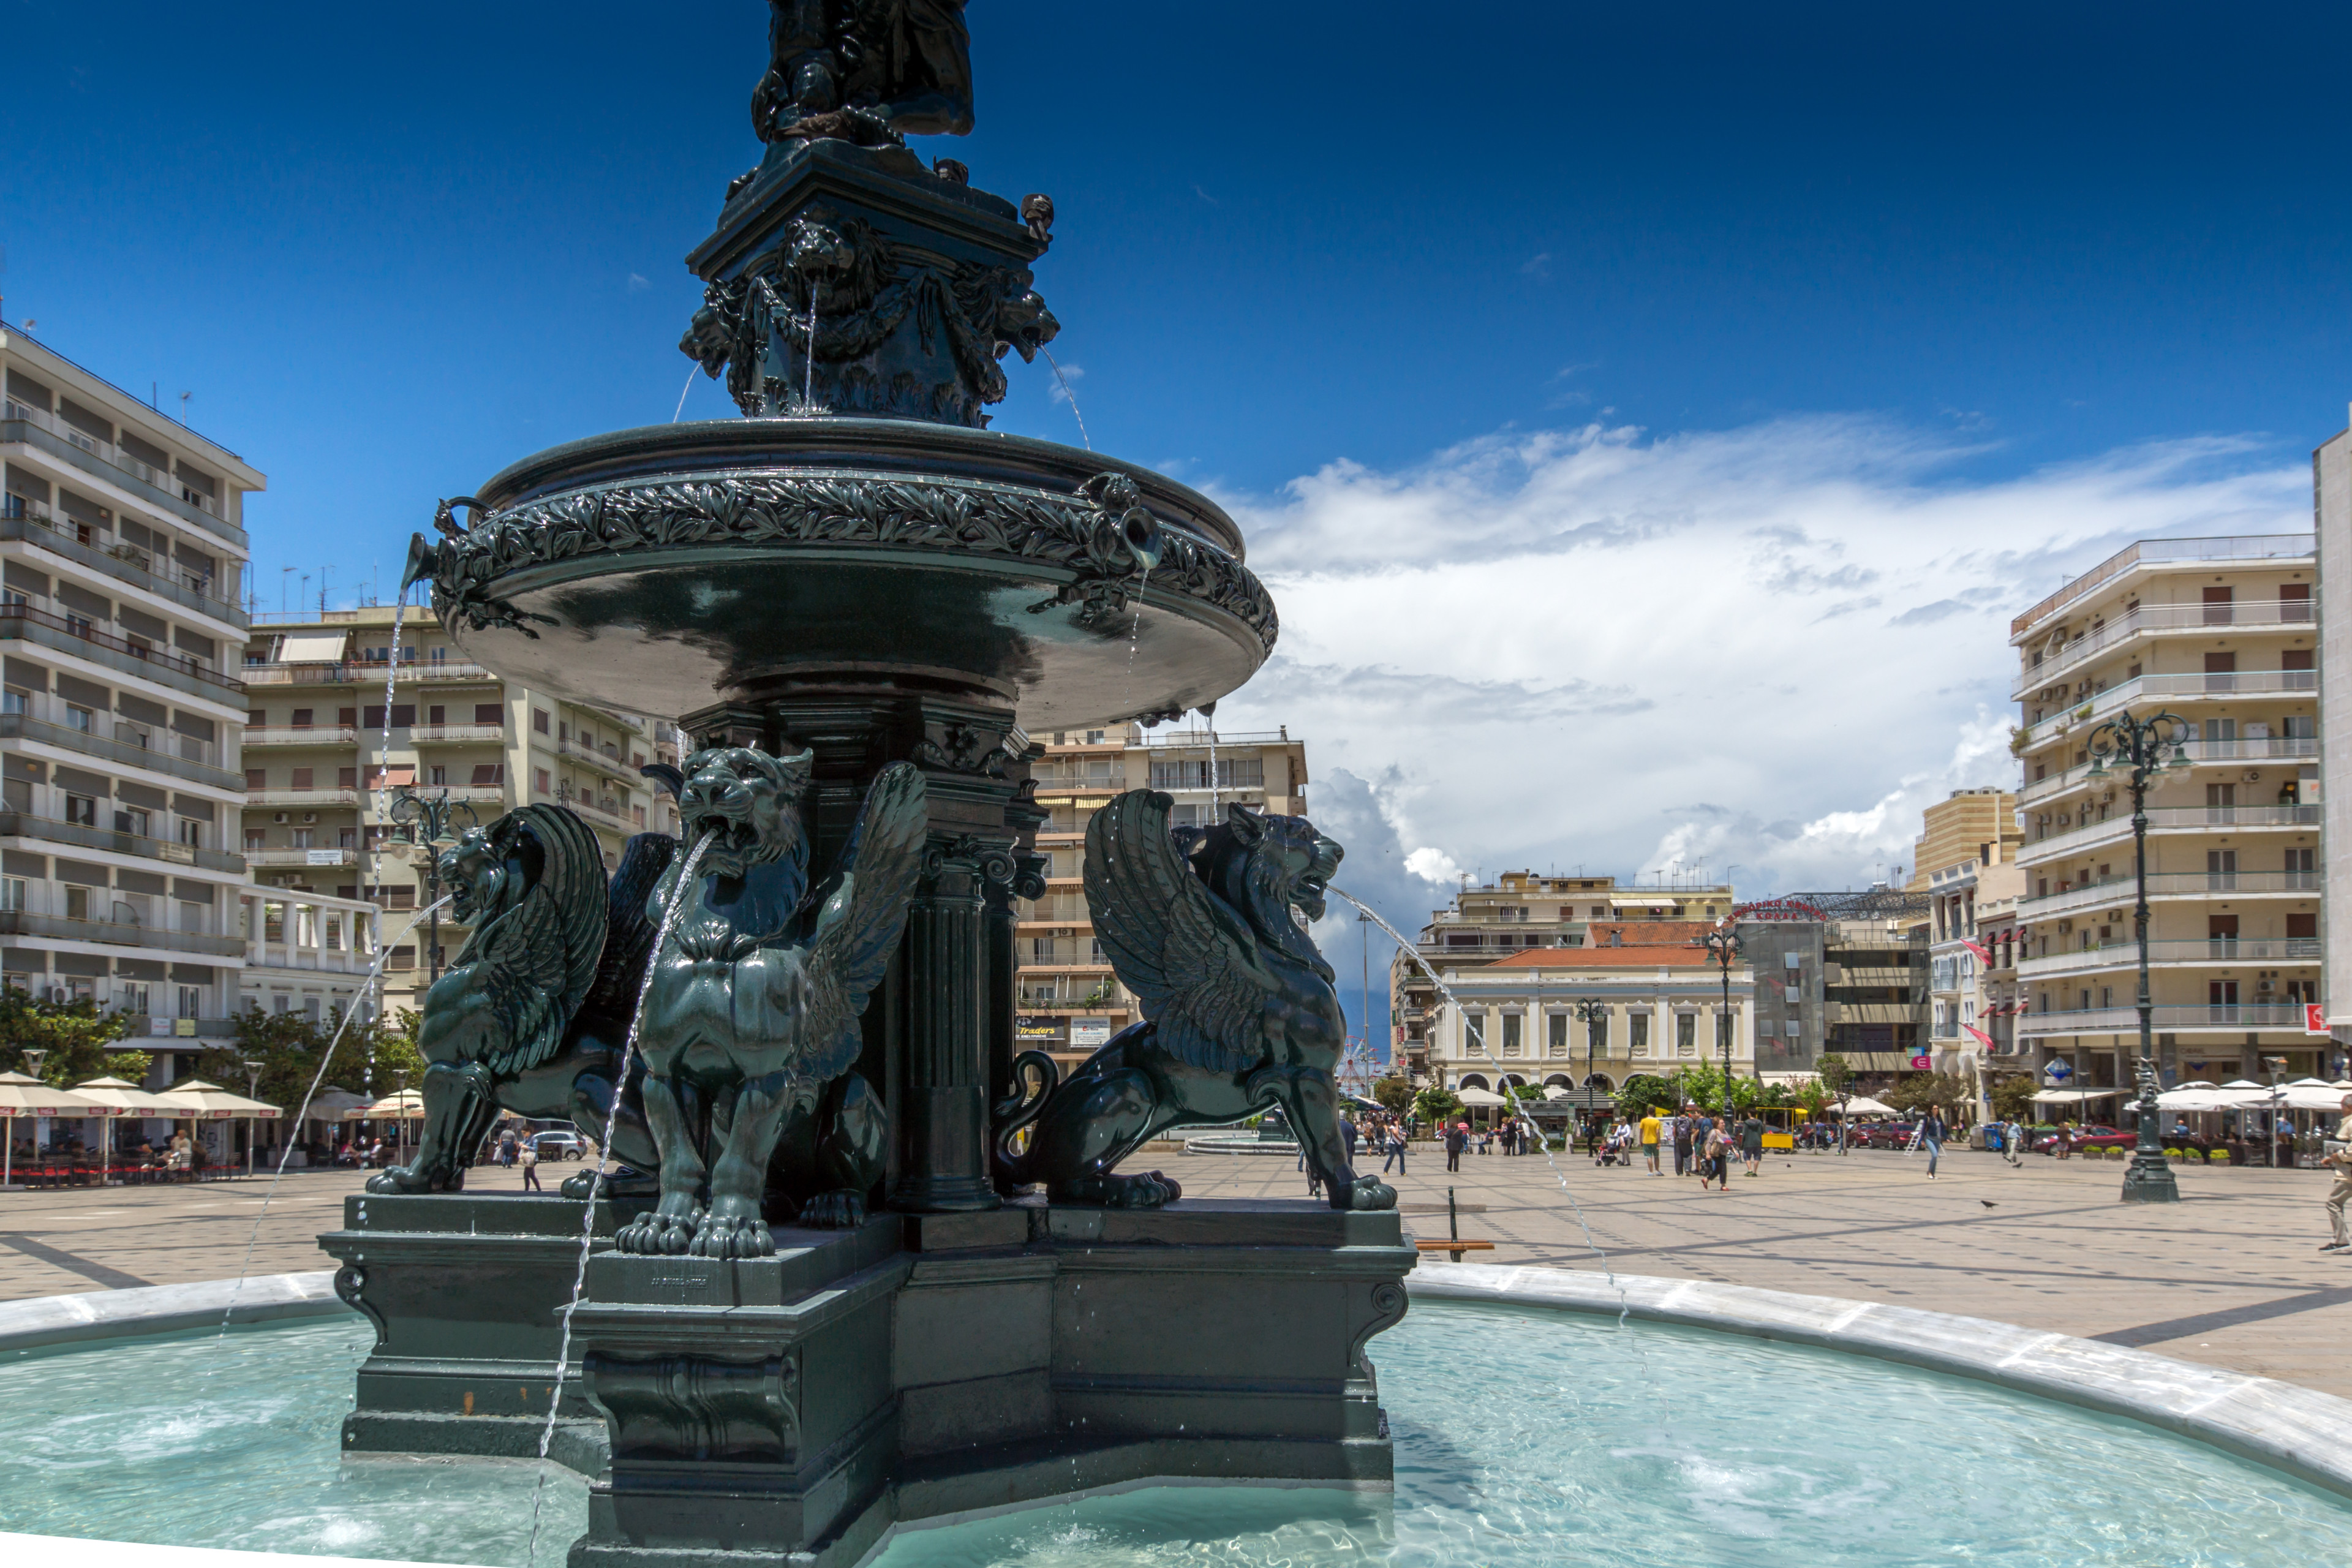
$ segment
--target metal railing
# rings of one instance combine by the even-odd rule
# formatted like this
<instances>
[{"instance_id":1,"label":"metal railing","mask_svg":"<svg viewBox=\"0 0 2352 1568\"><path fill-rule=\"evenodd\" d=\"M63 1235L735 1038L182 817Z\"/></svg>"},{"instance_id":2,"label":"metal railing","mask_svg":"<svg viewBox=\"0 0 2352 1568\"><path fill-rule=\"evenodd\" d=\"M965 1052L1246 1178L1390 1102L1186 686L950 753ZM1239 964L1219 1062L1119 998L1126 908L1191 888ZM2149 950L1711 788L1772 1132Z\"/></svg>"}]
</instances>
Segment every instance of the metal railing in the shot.
<instances>
[{"instance_id":1,"label":"metal railing","mask_svg":"<svg viewBox=\"0 0 2352 1568\"><path fill-rule=\"evenodd\" d=\"M2324 870L2317 868L2308 870L2150 873L2147 879L2150 900L2254 895L2315 894L2323 890ZM2127 873L2071 887L2062 886L2047 895L2021 897L2017 904L2020 920L2041 921L2080 908L2128 905L2134 899L2134 877Z\"/></svg>"},{"instance_id":2,"label":"metal railing","mask_svg":"<svg viewBox=\"0 0 2352 1568\"><path fill-rule=\"evenodd\" d=\"M0 837L22 837L241 875L247 867L242 857L229 852L198 847L173 841L45 816L27 811L0 810Z\"/></svg>"},{"instance_id":3,"label":"metal railing","mask_svg":"<svg viewBox=\"0 0 2352 1568\"><path fill-rule=\"evenodd\" d=\"M2288 534L2148 541L2137 542L2076 578L2011 620L2011 637L2016 637L2063 606L2084 597L2137 564L2176 561L2257 560L2316 556L2316 542L2315 533Z\"/></svg>"},{"instance_id":4,"label":"metal railing","mask_svg":"<svg viewBox=\"0 0 2352 1568\"><path fill-rule=\"evenodd\" d=\"M241 957L245 945L243 938L199 932L172 931L134 921L98 921L16 910L0 910L0 936L26 936L177 951L218 957Z\"/></svg>"},{"instance_id":5,"label":"metal railing","mask_svg":"<svg viewBox=\"0 0 2352 1568\"><path fill-rule=\"evenodd\" d=\"M2150 808L2147 813L2149 831L2236 830L2257 827L2317 827L2321 820L2321 806L2315 805L2166 807ZM2094 842L2132 833L2132 817L2127 809L2119 809L2106 819L2029 840L2020 858L2039 861L2051 855L2073 852Z\"/></svg>"},{"instance_id":6,"label":"metal railing","mask_svg":"<svg viewBox=\"0 0 2352 1568\"><path fill-rule=\"evenodd\" d=\"M389 661L262 661L248 662L240 667L240 674L247 684L338 685L371 685L380 691L384 687ZM484 667L469 661L404 661L400 663L396 685L439 680L483 681L498 679Z\"/></svg>"},{"instance_id":7,"label":"metal railing","mask_svg":"<svg viewBox=\"0 0 2352 1568\"><path fill-rule=\"evenodd\" d=\"M215 577L165 562L170 570L157 571L158 560L147 552L123 542L106 547L94 542L105 534L89 525L55 518L44 504L10 493L0 503L0 539L18 541L148 591L210 618L241 628L247 625L246 615L232 602L216 596Z\"/></svg>"},{"instance_id":8,"label":"metal railing","mask_svg":"<svg viewBox=\"0 0 2352 1568\"><path fill-rule=\"evenodd\" d=\"M502 742L506 737L503 724L453 723L426 724L411 725L409 734L412 744Z\"/></svg>"},{"instance_id":9,"label":"metal railing","mask_svg":"<svg viewBox=\"0 0 2352 1568\"><path fill-rule=\"evenodd\" d=\"M124 656L140 663L200 680L232 694L242 694L243 684L194 659L99 629L95 622L53 614L27 604L0 603L0 638L26 637L26 628L36 627ZM70 650L70 643L60 645Z\"/></svg>"},{"instance_id":10,"label":"metal railing","mask_svg":"<svg viewBox=\"0 0 2352 1568\"><path fill-rule=\"evenodd\" d=\"M1140 741L1128 742L1151 749L1178 748L1198 748L1204 752L1211 742L1211 731L1201 730L1163 730L1145 731ZM1214 742L1220 750L1234 746L1289 743L1304 738L1288 736L1286 729L1274 731L1214 732Z\"/></svg>"},{"instance_id":11,"label":"metal railing","mask_svg":"<svg viewBox=\"0 0 2352 1568\"><path fill-rule=\"evenodd\" d=\"M0 713L0 738L21 738L78 752L121 765L230 791L243 787L238 775L213 764L201 756L192 758L175 754L175 750L140 745L135 740L108 738L70 724L60 723L28 713ZM198 738L172 734L173 741L209 752L211 748Z\"/></svg>"},{"instance_id":12,"label":"metal railing","mask_svg":"<svg viewBox=\"0 0 2352 1568\"><path fill-rule=\"evenodd\" d=\"M248 864L257 867L291 867L312 866L348 867L357 865L361 852L353 847L312 848L248 849L244 856Z\"/></svg>"},{"instance_id":13,"label":"metal railing","mask_svg":"<svg viewBox=\"0 0 2352 1568\"><path fill-rule=\"evenodd\" d=\"M2191 763L2255 761L2315 760L2319 752L2315 737L2271 737L2254 739L2189 742L2185 748ZM2026 783L2020 791L2020 805L2047 798L2081 784L2089 773L2089 763L2069 767L2055 774Z\"/></svg>"},{"instance_id":14,"label":"metal railing","mask_svg":"<svg viewBox=\"0 0 2352 1568\"><path fill-rule=\"evenodd\" d=\"M342 747L356 744L361 733L356 727L335 725L314 726L265 726L248 727L244 731L242 743L245 748L301 746L322 747Z\"/></svg>"},{"instance_id":15,"label":"metal railing","mask_svg":"<svg viewBox=\"0 0 2352 1568\"><path fill-rule=\"evenodd\" d=\"M287 786L266 786L247 789L247 804L250 806L300 806L304 807L349 806L359 805L360 790L351 786L337 786L302 789Z\"/></svg>"},{"instance_id":16,"label":"metal railing","mask_svg":"<svg viewBox=\"0 0 2352 1568\"><path fill-rule=\"evenodd\" d=\"M6 419L26 422L106 464L135 481L216 519L224 515L220 500L163 468L149 464L119 444L79 429L61 417L9 397L1 411Z\"/></svg>"},{"instance_id":17,"label":"metal railing","mask_svg":"<svg viewBox=\"0 0 2352 1568\"><path fill-rule=\"evenodd\" d=\"M2151 1007L2153 1029L2177 1031L2210 1028L2250 1029L2302 1026L2305 1016L2301 1004L2282 1002L2228 1005L2163 1005ZM2138 1014L2134 1006L2111 1006L2086 1010L2056 1010L2019 1015L2016 1019L2020 1036L2074 1033L2136 1032Z\"/></svg>"},{"instance_id":18,"label":"metal railing","mask_svg":"<svg viewBox=\"0 0 2352 1568\"><path fill-rule=\"evenodd\" d=\"M2322 943L2318 938L2247 938L2152 941L2148 943L2150 963L2311 963L2322 958ZM2117 941L2024 959L2018 967L2021 975L2028 978L2076 971L2137 966L2138 950L2136 941Z\"/></svg>"},{"instance_id":19,"label":"metal railing","mask_svg":"<svg viewBox=\"0 0 2352 1568\"><path fill-rule=\"evenodd\" d=\"M2305 598L2139 605L2080 632L2058 647L2046 651L2039 663L2029 660L2021 668L2011 699L2021 700L2101 653L2143 633L2191 628L2310 626L2316 616L2315 596Z\"/></svg>"},{"instance_id":20,"label":"metal railing","mask_svg":"<svg viewBox=\"0 0 2352 1568\"><path fill-rule=\"evenodd\" d=\"M2072 702L2023 730L2016 749L2026 752L2074 728L2095 724L2121 709L2141 702L2210 698L2220 700L2246 695L2316 691L2316 671L2279 669L2141 676Z\"/></svg>"}]
</instances>

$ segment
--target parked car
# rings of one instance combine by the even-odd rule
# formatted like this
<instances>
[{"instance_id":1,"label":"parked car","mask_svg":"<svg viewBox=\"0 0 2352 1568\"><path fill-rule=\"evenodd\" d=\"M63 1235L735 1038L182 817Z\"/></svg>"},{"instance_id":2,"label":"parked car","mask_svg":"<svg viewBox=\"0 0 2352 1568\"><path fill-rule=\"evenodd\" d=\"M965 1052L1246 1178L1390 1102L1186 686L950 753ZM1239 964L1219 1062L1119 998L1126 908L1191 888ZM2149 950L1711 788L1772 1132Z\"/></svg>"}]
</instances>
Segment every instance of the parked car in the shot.
<instances>
[{"instance_id":1,"label":"parked car","mask_svg":"<svg viewBox=\"0 0 2352 1568\"><path fill-rule=\"evenodd\" d=\"M535 1135L532 1141L534 1149L541 1161L568 1160L580 1160L584 1157L585 1142L575 1131L563 1130L542 1131Z\"/></svg>"},{"instance_id":2,"label":"parked car","mask_svg":"<svg viewBox=\"0 0 2352 1568\"><path fill-rule=\"evenodd\" d=\"M2120 1139L2127 1147L2133 1141L2133 1137L2108 1124L2083 1124L2075 1128L2072 1135L2076 1151L2090 1147L2105 1148L2110 1145L2103 1140ZM2037 1130L2031 1144L2032 1151L2054 1154L2063 1132L2054 1129L2046 1133Z\"/></svg>"},{"instance_id":3,"label":"parked car","mask_svg":"<svg viewBox=\"0 0 2352 1568\"><path fill-rule=\"evenodd\" d=\"M1865 1123L1860 1131L1860 1142L1863 1147L1900 1151L1909 1146L1916 1125L1915 1121L1882 1121Z\"/></svg>"}]
</instances>

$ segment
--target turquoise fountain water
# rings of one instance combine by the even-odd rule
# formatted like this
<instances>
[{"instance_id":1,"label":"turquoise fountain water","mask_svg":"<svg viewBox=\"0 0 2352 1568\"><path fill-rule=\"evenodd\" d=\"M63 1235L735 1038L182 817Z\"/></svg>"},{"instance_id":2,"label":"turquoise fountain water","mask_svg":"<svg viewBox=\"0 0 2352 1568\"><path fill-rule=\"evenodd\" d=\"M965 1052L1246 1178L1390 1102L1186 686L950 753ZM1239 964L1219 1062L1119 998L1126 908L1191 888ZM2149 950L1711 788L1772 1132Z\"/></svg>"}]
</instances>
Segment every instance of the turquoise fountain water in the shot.
<instances>
[{"instance_id":1,"label":"turquoise fountain water","mask_svg":"<svg viewBox=\"0 0 2352 1568\"><path fill-rule=\"evenodd\" d=\"M1235 1487L1160 1487L897 1535L873 1568L1159 1568L1187 1563L1325 1568L1372 1563L1774 1565L1879 1568L1892 1563L2260 1568L2333 1560L2352 1532L2352 1506L2267 1470L2149 1427L1886 1363L1696 1331L1485 1305L1422 1301L1375 1347L1399 1460L1394 1496ZM336 1426L372 1330L354 1319L159 1338L2 1360L12 1429L12 1483L0 1497L0 1530L119 1540L504 1565L522 1563L538 1467L525 1462L340 1458ZM550 1468L535 1568L556 1568L585 1521L585 1482ZM215 1363L203 1406L175 1397L205 1359Z\"/></svg>"}]
</instances>

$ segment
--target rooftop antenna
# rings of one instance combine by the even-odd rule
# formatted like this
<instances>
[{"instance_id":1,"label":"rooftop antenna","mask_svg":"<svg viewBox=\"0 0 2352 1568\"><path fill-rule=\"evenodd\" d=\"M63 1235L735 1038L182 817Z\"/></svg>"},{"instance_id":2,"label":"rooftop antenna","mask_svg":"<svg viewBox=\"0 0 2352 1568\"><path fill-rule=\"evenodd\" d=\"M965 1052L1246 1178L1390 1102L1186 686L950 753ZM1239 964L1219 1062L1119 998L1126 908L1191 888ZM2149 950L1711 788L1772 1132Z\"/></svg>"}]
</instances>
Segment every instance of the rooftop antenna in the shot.
<instances>
[{"instance_id":1,"label":"rooftop antenna","mask_svg":"<svg viewBox=\"0 0 2352 1568\"><path fill-rule=\"evenodd\" d=\"M322 620L327 613L328 587L328 579L331 569L322 565L320 575L320 584L319 602L320 611Z\"/></svg>"},{"instance_id":2,"label":"rooftop antenna","mask_svg":"<svg viewBox=\"0 0 2352 1568\"><path fill-rule=\"evenodd\" d=\"M183 405L180 421L185 428L187 423L186 416L188 403L193 392L184 390L178 396Z\"/></svg>"},{"instance_id":3,"label":"rooftop antenna","mask_svg":"<svg viewBox=\"0 0 2352 1568\"><path fill-rule=\"evenodd\" d=\"M281 568L281 614L289 613L288 592L290 575L296 569L290 566Z\"/></svg>"}]
</instances>

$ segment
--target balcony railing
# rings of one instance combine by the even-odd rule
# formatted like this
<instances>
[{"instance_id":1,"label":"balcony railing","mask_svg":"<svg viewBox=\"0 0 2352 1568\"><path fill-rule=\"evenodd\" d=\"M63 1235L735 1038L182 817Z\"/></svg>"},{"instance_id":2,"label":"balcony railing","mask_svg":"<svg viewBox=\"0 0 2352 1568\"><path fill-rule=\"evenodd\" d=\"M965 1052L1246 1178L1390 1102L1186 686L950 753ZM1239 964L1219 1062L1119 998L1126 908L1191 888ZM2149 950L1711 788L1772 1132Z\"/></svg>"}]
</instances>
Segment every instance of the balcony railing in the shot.
<instances>
[{"instance_id":1,"label":"balcony railing","mask_svg":"<svg viewBox=\"0 0 2352 1568\"><path fill-rule=\"evenodd\" d=\"M201 663L143 642L137 642L99 629L93 622L55 615L26 604L0 604L0 638L27 638L70 653L77 644L90 646L127 658L99 661L137 675L143 666L198 681L218 689L211 695L242 695L243 684Z\"/></svg>"},{"instance_id":2,"label":"balcony railing","mask_svg":"<svg viewBox=\"0 0 2352 1568\"><path fill-rule=\"evenodd\" d=\"M2315 805L2152 807L2147 812L2150 832L2235 831L2250 828L2317 827L2321 820L2321 806ZM2076 851L2092 844L2132 834L2132 816L2127 809L2120 809L2105 820L2029 841L2021 851L2020 860L2032 864Z\"/></svg>"},{"instance_id":3,"label":"balcony railing","mask_svg":"<svg viewBox=\"0 0 2352 1568\"><path fill-rule=\"evenodd\" d=\"M2133 544L2074 579L2011 621L2011 637L2022 634L2060 608L2084 596L2138 564L2179 561L2234 561L2316 556L2315 534L2295 534L2143 541Z\"/></svg>"},{"instance_id":4,"label":"balcony railing","mask_svg":"<svg viewBox=\"0 0 2352 1568\"><path fill-rule=\"evenodd\" d=\"M250 661L240 667L240 673L247 684L272 684L384 687L389 666L386 662L350 661ZM496 679L484 666L467 661L404 661L399 665L398 685L420 681L484 681Z\"/></svg>"},{"instance_id":5,"label":"balcony railing","mask_svg":"<svg viewBox=\"0 0 2352 1568\"><path fill-rule=\"evenodd\" d=\"M2021 671L2011 698L2016 700L2053 683L2084 662L2141 633L2217 626L2255 628L2312 625L2316 613L2315 598L2242 601L2210 604L2143 605L2078 634L2061 647L2045 653L2038 664L2029 659Z\"/></svg>"},{"instance_id":6,"label":"balcony railing","mask_svg":"<svg viewBox=\"0 0 2352 1568\"><path fill-rule=\"evenodd\" d=\"M2316 691L2316 670L2281 669L2151 675L2132 679L2073 703L2024 729L2019 749L2024 752L2049 742L2056 735L2086 724L2096 724L2123 708L2145 702L2202 699L2226 700L2244 695Z\"/></svg>"},{"instance_id":7,"label":"balcony railing","mask_svg":"<svg viewBox=\"0 0 2352 1568\"><path fill-rule=\"evenodd\" d=\"M330 847L326 848L300 848L249 849L244 854L247 863L257 868L315 867L352 867L358 863L361 851L352 847Z\"/></svg>"},{"instance_id":8,"label":"balcony railing","mask_svg":"<svg viewBox=\"0 0 2352 1568\"><path fill-rule=\"evenodd\" d=\"M2188 742L2186 751L2192 763L2227 763L2252 761L2295 761L2315 759L2319 753L2315 737L2273 737L2269 738ZM2084 763L2024 784L2019 797L2021 805L2045 799L2084 784L2091 764ZM2119 778L2123 775L2111 769L2110 778Z\"/></svg>"},{"instance_id":9,"label":"balcony railing","mask_svg":"<svg viewBox=\"0 0 2352 1568\"><path fill-rule=\"evenodd\" d=\"M361 732L354 727L327 725L323 726L280 726L249 727L243 733L243 747L247 750L265 747L348 747L357 742Z\"/></svg>"},{"instance_id":10,"label":"balcony railing","mask_svg":"<svg viewBox=\"0 0 2352 1568\"><path fill-rule=\"evenodd\" d=\"M627 757L615 751L599 749L575 739L564 738L559 741L558 749L561 755L585 763L630 784L640 783L642 777Z\"/></svg>"},{"instance_id":11,"label":"balcony railing","mask_svg":"<svg viewBox=\"0 0 2352 1568\"><path fill-rule=\"evenodd\" d=\"M0 837L23 837L85 848L107 851L239 875L246 871L246 861L238 855L135 834L48 817L24 811L0 811Z\"/></svg>"},{"instance_id":12,"label":"balcony railing","mask_svg":"<svg viewBox=\"0 0 2352 1568\"><path fill-rule=\"evenodd\" d=\"M245 948L243 938L198 932L171 931L133 921L95 921L16 910L0 910L0 936L31 937L167 950L219 957L241 957Z\"/></svg>"},{"instance_id":13,"label":"balcony railing","mask_svg":"<svg viewBox=\"0 0 2352 1568\"><path fill-rule=\"evenodd\" d=\"M247 790L247 804L250 806L297 806L310 808L355 805L359 804L360 791L352 787L344 786L305 789L278 786Z\"/></svg>"},{"instance_id":14,"label":"balcony railing","mask_svg":"<svg viewBox=\"0 0 2352 1568\"><path fill-rule=\"evenodd\" d=\"M242 778L203 759L213 748L197 738L164 731L173 748L168 750L140 744L136 739L109 739L74 725L61 724L26 713L0 713L0 738L19 738L74 751L123 766L232 791L242 787ZM199 755L186 758L174 752L193 748ZM129 728L118 725L118 733Z\"/></svg>"},{"instance_id":15,"label":"balcony railing","mask_svg":"<svg viewBox=\"0 0 2352 1568\"><path fill-rule=\"evenodd\" d=\"M505 730L502 724L443 723L414 725L408 732L414 745L504 742Z\"/></svg>"},{"instance_id":16,"label":"balcony railing","mask_svg":"<svg viewBox=\"0 0 2352 1568\"><path fill-rule=\"evenodd\" d=\"M2323 957L2321 941L2315 938L2229 939L2150 941L2150 964L2173 963L2236 964L2267 963L2313 963ZM2027 978L2076 971L2137 966L2137 942L2126 940L2029 958L2019 966L2021 974Z\"/></svg>"},{"instance_id":17,"label":"balcony railing","mask_svg":"<svg viewBox=\"0 0 2352 1568\"><path fill-rule=\"evenodd\" d=\"M195 573L126 543L105 546L95 542L104 533L71 521L58 519L40 502L9 493L0 504L0 540L23 541L48 552L150 592L212 619L241 628L247 626L246 614L232 603L215 597L215 579L209 574Z\"/></svg>"},{"instance_id":18,"label":"balcony railing","mask_svg":"<svg viewBox=\"0 0 2352 1568\"><path fill-rule=\"evenodd\" d=\"M2152 1028L2161 1031L2219 1029L2301 1028L2305 1016L2301 1003L2256 1003L2241 1005L2158 1005L2152 1007ZM2020 1036L2083 1033L2125 1033L2137 1030L2137 1007L2113 1006L2085 1010L2057 1010L2020 1015L2015 1020Z\"/></svg>"},{"instance_id":19,"label":"balcony railing","mask_svg":"<svg viewBox=\"0 0 2352 1568\"><path fill-rule=\"evenodd\" d=\"M2252 895L2315 895L2323 890L2324 870L2150 873L2147 881L2150 900L2215 897L2232 898ZM2061 915L2077 908L2127 905L2134 897L2134 878L2127 873L2072 887L2062 887L2046 895L2021 898L2017 908L2019 920L2035 921Z\"/></svg>"},{"instance_id":20,"label":"balcony railing","mask_svg":"<svg viewBox=\"0 0 2352 1568\"><path fill-rule=\"evenodd\" d=\"M80 430L55 415L9 397L1 412L7 420L27 423L117 470L120 475L159 493L169 500L215 519L222 517L222 502L171 473L146 462L119 445Z\"/></svg>"}]
</instances>

